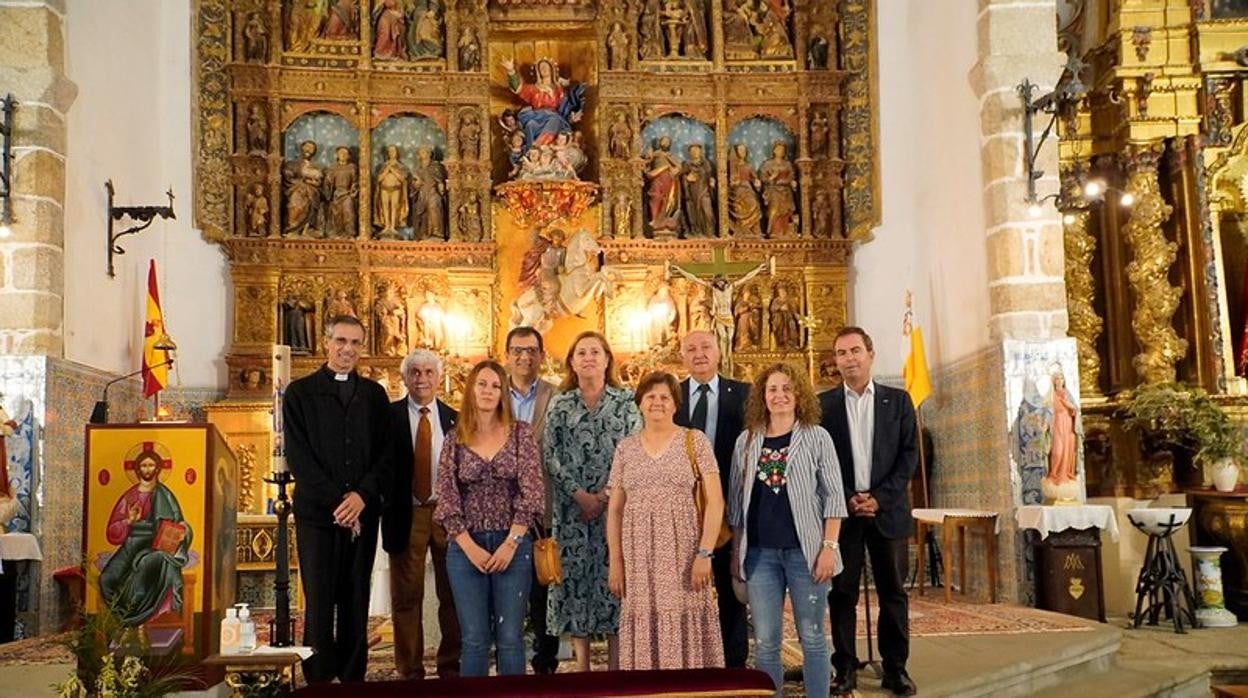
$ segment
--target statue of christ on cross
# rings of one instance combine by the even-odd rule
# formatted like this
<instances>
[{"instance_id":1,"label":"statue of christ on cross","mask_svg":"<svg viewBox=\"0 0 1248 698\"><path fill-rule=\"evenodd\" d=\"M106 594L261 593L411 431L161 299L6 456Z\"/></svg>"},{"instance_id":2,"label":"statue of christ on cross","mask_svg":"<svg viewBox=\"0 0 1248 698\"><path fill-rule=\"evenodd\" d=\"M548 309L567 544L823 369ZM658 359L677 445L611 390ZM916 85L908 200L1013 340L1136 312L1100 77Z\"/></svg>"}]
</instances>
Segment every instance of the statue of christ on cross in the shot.
<instances>
[{"instance_id":1,"label":"statue of christ on cross","mask_svg":"<svg viewBox=\"0 0 1248 698\"><path fill-rule=\"evenodd\" d=\"M700 277L686 268L668 263L666 265L666 275L670 278L673 271L693 283L708 289L711 296L712 322L722 358L726 366L730 368L732 364L733 339L735 331L735 322L733 312L733 303L735 292L764 270L769 270L774 277L775 262L774 256L752 268L739 278L733 281L728 281L728 274L743 270L746 265L740 264L729 264L725 262L722 248L715 248L715 263L708 265L686 265L698 271L710 274L709 280Z\"/></svg>"}]
</instances>

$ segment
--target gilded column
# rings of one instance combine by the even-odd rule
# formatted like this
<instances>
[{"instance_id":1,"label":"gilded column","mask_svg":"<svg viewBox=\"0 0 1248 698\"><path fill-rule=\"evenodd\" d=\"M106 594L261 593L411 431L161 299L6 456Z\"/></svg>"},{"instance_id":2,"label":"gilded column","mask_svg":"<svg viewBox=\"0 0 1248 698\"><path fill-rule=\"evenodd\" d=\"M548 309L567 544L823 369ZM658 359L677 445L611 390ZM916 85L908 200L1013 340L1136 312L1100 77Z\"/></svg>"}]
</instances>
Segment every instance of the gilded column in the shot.
<instances>
[{"instance_id":1,"label":"gilded column","mask_svg":"<svg viewBox=\"0 0 1248 698\"><path fill-rule=\"evenodd\" d=\"M1101 394L1099 383L1100 358L1097 352L1096 343L1103 329L1103 320L1094 309L1094 278L1091 265L1096 246L1096 239L1088 231L1090 212L1086 207L1067 211L1063 217L1065 264L1065 281L1067 301L1068 331L1077 341L1080 384L1080 397L1087 397Z\"/></svg>"},{"instance_id":2,"label":"gilded column","mask_svg":"<svg viewBox=\"0 0 1248 698\"><path fill-rule=\"evenodd\" d=\"M1129 144L1126 152L1128 177L1126 189L1136 198L1130 219L1124 228L1124 237L1132 252L1132 260L1126 268L1135 303L1131 326L1142 351L1134 357L1133 364L1142 383L1156 383L1174 380L1177 363L1185 356L1188 346L1186 340L1179 337L1172 324L1172 318L1179 304L1182 288L1171 284L1167 276L1177 256L1177 244L1167 239L1160 225L1172 214L1172 207L1163 200L1159 188L1158 163L1164 150L1163 142Z\"/></svg>"}]
</instances>

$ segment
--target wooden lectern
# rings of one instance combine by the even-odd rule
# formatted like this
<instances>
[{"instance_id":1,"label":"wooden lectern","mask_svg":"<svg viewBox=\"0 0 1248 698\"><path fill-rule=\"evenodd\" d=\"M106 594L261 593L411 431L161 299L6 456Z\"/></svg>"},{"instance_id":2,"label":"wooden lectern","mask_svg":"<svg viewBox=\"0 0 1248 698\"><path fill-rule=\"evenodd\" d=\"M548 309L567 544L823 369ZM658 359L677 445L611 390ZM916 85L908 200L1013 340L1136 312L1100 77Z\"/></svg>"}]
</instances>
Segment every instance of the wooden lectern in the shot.
<instances>
[{"instance_id":1,"label":"wooden lectern","mask_svg":"<svg viewBox=\"0 0 1248 698\"><path fill-rule=\"evenodd\" d=\"M83 538L86 614L95 614L110 607L125 626L138 628L147 636L153 654L174 655L180 661L195 663L218 651L220 619L235 600L237 463L220 432L212 424L154 423L86 426Z\"/></svg>"}]
</instances>

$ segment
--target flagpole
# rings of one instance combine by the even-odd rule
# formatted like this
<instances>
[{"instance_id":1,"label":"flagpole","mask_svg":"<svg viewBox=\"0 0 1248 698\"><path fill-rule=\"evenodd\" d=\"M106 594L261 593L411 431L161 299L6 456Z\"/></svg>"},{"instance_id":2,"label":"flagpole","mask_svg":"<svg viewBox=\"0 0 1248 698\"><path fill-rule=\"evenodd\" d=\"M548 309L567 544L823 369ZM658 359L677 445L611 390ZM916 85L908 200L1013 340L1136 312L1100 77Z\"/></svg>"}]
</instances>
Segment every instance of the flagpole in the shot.
<instances>
[{"instance_id":1,"label":"flagpole","mask_svg":"<svg viewBox=\"0 0 1248 698\"><path fill-rule=\"evenodd\" d=\"M921 484L921 490L922 508L928 508L929 504L929 499L925 450L923 434L923 418L920 404L916 409L916 426L917 432L916 436L918 448L919 462L919 469Z\"/></svg>"}]
</instances>

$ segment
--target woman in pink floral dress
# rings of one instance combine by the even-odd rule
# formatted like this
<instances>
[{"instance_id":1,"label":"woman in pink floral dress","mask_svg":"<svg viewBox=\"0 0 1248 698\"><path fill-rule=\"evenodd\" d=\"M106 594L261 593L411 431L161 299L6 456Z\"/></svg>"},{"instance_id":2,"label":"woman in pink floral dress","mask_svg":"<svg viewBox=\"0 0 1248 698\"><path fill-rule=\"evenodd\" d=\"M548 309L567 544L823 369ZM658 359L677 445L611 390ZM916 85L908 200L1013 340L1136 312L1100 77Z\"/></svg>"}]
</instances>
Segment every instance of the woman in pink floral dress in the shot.
<instances>
[{"instance_id":1,"label":"woman in pink floral dress","mask_svg":"<svg viewBox=\"0 0 1248 698\"><path fill-rule=\"evenodd\" d=\"M619 635L619 669L652 669L722 667L724 660L717 608L713 599L711 559L722 520L724 504L713 447L701 432L676 427L672 419L679 407L680 386L671 374L655 372L642 379L635 394L644 422L642 431L621 441L616 449L608 486L610 493L607 523L609 558L608 588L622 599ZM704 519L699 522L693 495L695 481L690 450L703 476L707 504Z\"/></svg>"}]
</instances>

